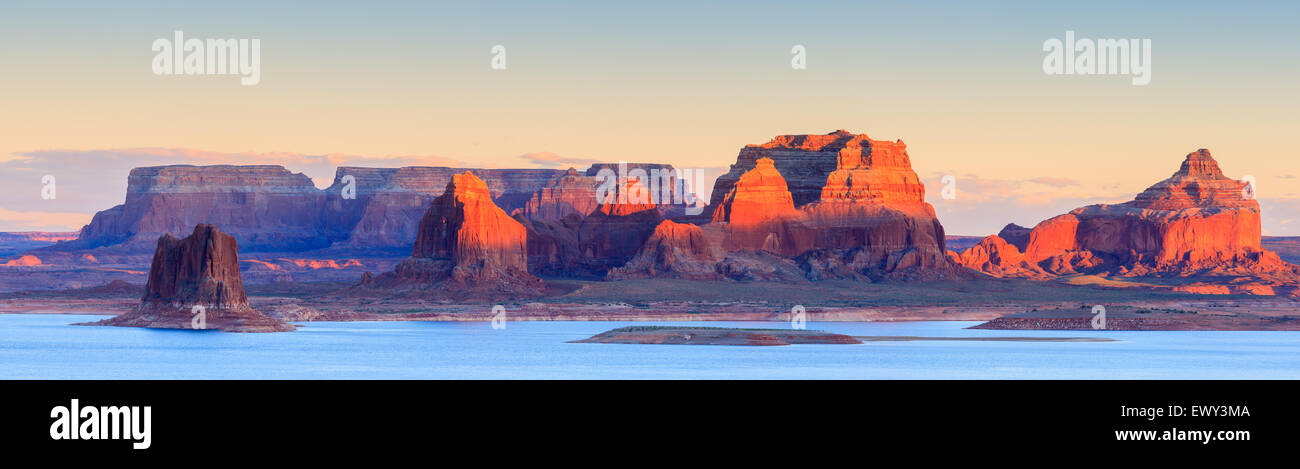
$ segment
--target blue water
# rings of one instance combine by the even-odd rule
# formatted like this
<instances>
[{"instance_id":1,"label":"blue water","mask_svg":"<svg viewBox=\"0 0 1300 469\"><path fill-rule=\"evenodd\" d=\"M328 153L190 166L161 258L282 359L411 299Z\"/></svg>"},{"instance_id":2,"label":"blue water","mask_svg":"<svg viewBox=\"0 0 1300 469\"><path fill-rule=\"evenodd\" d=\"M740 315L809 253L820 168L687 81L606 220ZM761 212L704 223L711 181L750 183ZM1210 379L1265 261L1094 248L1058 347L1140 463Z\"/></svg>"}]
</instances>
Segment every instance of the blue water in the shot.
<instances>
[{"instance_id":1,"label":"blue water","mask_svg":"<svg viewBox=\"0 0 1300 469\"><path fill-rule=\"evenodd\" d=\"M1221 378L1300 379L1300 332L1068 331L992 331L964 329L974 322L808 323L808 328L854 335L945 336L1110 337L1120 342L986 342L964 341L871 342L861 345L803 345L767 347L577 344L565 343L629 324L625 322L510 322L504 330L493 330L488 323L382 322L308 323L296 332L265 334L75 326L71 323L99 320L103 316L0 314L0 379L409 379L413 378L554 379L693 378L722 379L812 378L819 379L1202 379ZM637 323L775 328L786 324L739 322L679 323Z\"/></svg>"}]
</instances>

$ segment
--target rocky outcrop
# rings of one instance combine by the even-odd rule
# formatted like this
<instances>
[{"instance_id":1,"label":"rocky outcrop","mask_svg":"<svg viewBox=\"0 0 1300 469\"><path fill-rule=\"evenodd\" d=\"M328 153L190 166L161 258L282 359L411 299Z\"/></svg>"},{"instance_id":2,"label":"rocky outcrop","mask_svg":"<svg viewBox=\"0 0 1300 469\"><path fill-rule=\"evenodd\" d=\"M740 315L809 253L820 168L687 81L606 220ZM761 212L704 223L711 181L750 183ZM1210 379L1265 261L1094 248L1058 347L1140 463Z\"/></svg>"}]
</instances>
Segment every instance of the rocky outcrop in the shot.
<instances>
[{"instance_id":1,"label":"rocky outcrop","mask_svg":"<svg viewBox=\"0 0 1300 469\"><path fill-rule=\"evenodd\" d=\"M456 175L469 171L485 182L494 203L507 212L524 207L537 190L547 186L562 171L547 169L474 169L439 167L368 168L357 167L341 167L336 170L335 182L324 191L328 196L321 223L337 247L364 249L373 248L409 249L416 237L419 222L433 199L439 196ZM355 198L349 199L342 197L345 189L354 190Z\"/></svg>"},{"instance_id":2,"label":"rocky outcrop","mask_svg":"<svg viewBox=\"0 0 1300 469\"><path fill-rule=\"evenodd\" d=\"M932 207L924 201L924 187L911 167L904 143L880 141L838 130L827 135L783 135L765 144L744 147L730 173L717 181L713 195L714 206L709 224L701 228L661 223L664 233L655 233L628 265L610 274L615 277L638 276L682 276L684 271L696 278L792 281L790 273L813 280L831 279L888 280L934 280L972 276L948 257L943 232ZM625 216L642 208L615 207Z\"/></svg>"},{"instance_id":3,"label":"rocky outcrop","mask_svg":"<svg viewBox=\"0 0 1300 469\"><path fill-rule=\"evenodd\" d=\"M1032 229L1021 226L1014 223L1009 223L999 232L997 236L1009 244L1015 247L1022 252L1026 250L1028 245Z\"/></svg>"},{"instance_id":4,"label":"rocky outcrop","mask_svg":"<svg viewBox=\"0 0 1300 469\"><path fill-rule=\"evenodd\" d=\"M41 266L42 262L41 259L33 255L23 255L5 262L3 265L9 267L28 267Z\"/></svg>"},{"instance_id":5,"label":"rocky outcrop","mask_svg":"<svg viewBox=\"0 0 1300 469\"><path fill-rule=\"evenodd\" d=\"M592 272L602 273L626 263L643 247L663 218L656 204L652 201L646 188L637 181L625 181L617 195L610 193L591 215L584 219L578 229L578 250L585 259L583 263L586 269Z\"/></svg>"},{"instance_id":6,"label":"rocky outcrop","mask_svg":"<svg viewBox=\"0 0 1300 469\"><path fill-rule=\"evenodd\" d=\"M1018 239L1025 239L1024 261L1050 274L1100 273L1128 276L1267 275L1275 279L1295 278L1297 269L1261 247L1260 212L1258 202L1248 195L1245 183L1226 177L1208 150L1201 149L1186 156L1179 170L1170 177L1151 186L1131 201L1123 204L1086 206L1041 222L1025 236L1022 228L1011 225L1002 231ZM967 265L995 275L1008 275L1007 271L997 264L979 267L963 261ZM962 258L978 259L980 253L968 251Z\"/></svg>"},{"instance_id":7,"label":"rocky outcrop","mask_svg":"<svg viewBox=\"0 0 1300 469\"><path fill-rule=\"evenodd\" d=\"M619 181L640 181L646 194L665 218L686 215L687 200L694 200L695 195L690 192L690 187L678 177L678 172L672 165L641 163L596 163L583 172L571 168L551 180L541 189L537 190L518 213L529 219L555 221L572 214L591 215L601 204L601 188L611 189Z\"/></svg>"},{"instance_id":8,"label":"rocky outcrop","mask_svg":"<svg viewBox=\"0 0 1300 469\"><path fill-rule=\"evenodd\" d=\"M1046 279L1050 276L1037 266L1027 261L1024 254L1015 246L998 236L990 236L958 255L956 261L966 267L981 271L997 277Z\"/></svg>"},{"instance_id":9,"label":"rocky outcrop","mask_svg":"<svg viewBox=\"0 0 1300 469\"><path fill-rule=\"evenodd\" d=\"M525 218L547 220L560 220L571 214L585 216L595 211L599 204L596 193L601 178L586 175L572 168L549 181L547 185L537 190L524 206L521 212Z\"/></svg>"},{"instance_id":10,"label":"rocky outcrop","mask_svg":"<svg viewBox=\"0 0 1300 469\"><path fill-rule=\"evenodd\" d=\"M723 247L729 251L767 251L791 257L799 254L811 246L806 243L800 243L801 238L808 238L806 227L802 226L801 213L795 209L793 200L786 183L770 158L760 158L755 163L755 167L742 174L713 210L712 222L726 224L726 235Z\"/></svg>"},{"instance_id":11,"label":"rocky outcrop","mask_svg":"<svg viewBox=\"0 0 1300 469\"><path fill-rule=\"evenodd\" d=\"M251 307L244 291L239 266L236 240L211 225L201 224L194 227L191 235L181 239L166 234L159 238L140 306L135 311L102 321L96 324L115 326L184 329L213 329L236 332L273 332L295 330L294 326L270 318L258 312Z\"/></svg>"},{"instance_id":12,"label":"rocky outcrop","mask_svg":"<svg viewBox=\"0 0 1300 469\"><path fill-rule=\"evenodd\" d=\"M179 165L135 168L130 174L125 203L96 214L75 240L45 247L52 250L71 251L100 248L145 254L160 234L185 230L197 223L215 223L224 228L248 252L297 252L330 248L346 252L399 254L409 252L417 234L419 221L432 200L441 194L454 175L468 171L462 168L434 167L373 168L338 167L332 186L318 190L307 176L276 166L199 166ZM520 209L527 217L557 221L569 213L591 214L599 204L595 189L606 180L600 171L608 168L610 174L627 173L646 178L646 184L673 197L681 183L671 165L643 164L595 164L584 172L549 169L470 169L487 184L494 203L509 213ZM683 214L686 205L674 199L672 204L659 204L661 214Z\"/></svg>"},{"instance_id":13,"label":"rocky outcrop","mask_svg":"<svg viewBox=\"0 0 1300 469\"><path fill-rule=\"evenodd\" d=\"M604 278L611 269L624 265L640 251L663 218L659 206L652 200L648 191L638 180L623 180L620 191L608 191L605 198L589 216L583 217L575 212L558 221L529 219L520 214L515 217L528 231L529 267L531 271L549 275L594 279Z\"/></svg>"},{"instance_id":14,"label":"rocky outcrop","mask_svg":"<svg viewBox=\"0 0 1300 469\"><path fill-rule=\"evenodd\" d=\"M731 171L717 180L712 199L716 204L713 222L728 222L729 226L728 250L763 250L794 258L810 279L846 278L861 279L940 279L965 274L947 256L943 229L930 205L924 201L924 186L912 169L904 142L878 141L842 130L823 135L782 135L763 145L751 145L742 149ZM790 202L786 202L782 185L788 190ZM755 202L737 206L738 199Z\"/></svg>"},{"instance_id":15,"label":"rocky outcrop","mask_svg":"<svg viewBox=\"0 0 1300 469\"><path fill-rule=\"evenodd\" d=\"M541 280L527 273L527 234L525 228L494 204L486 182L469 172L453 176L442 195L434 200L420 222L418 234L411 257L397 266L395 270L372 281L363 282L363 286L420 292L455 298L514 298L540 296L546 287Z\"/></svg>"},{"instance_id":16,"label":"rocky outcrop","mask_svg":"<svg viewBox=\"0 0 1300 469\"><path fill-rule=\"evenodd\" d=\"M652 234L636 255L624 265L611 270L607 278L616 279L653 277L710 280L720 279L721 275L715 269L715 253L699 227L695 225L676 223L670 220L664 220L657 226Z\"/></svg>"},{"instance_id":17,"label":"rocky outcrop","mask_svg":"<svg viewBox=\"0 0 1300 469\"><path fill-rule=\"evenodd\" d=\"M325 195L302 173L292 173L279 166L200 166L178 165L134 168L129 175L125 203L99 213L82 229L78 240L57 245L50 249L85 249L111 245L130 250L145 250L162 234L187 231L196 224L207 223L228 227L244 247L255 250L301 250L325 247L329 244L320 229L319 219Z\"/></svg>"}]
</instances>

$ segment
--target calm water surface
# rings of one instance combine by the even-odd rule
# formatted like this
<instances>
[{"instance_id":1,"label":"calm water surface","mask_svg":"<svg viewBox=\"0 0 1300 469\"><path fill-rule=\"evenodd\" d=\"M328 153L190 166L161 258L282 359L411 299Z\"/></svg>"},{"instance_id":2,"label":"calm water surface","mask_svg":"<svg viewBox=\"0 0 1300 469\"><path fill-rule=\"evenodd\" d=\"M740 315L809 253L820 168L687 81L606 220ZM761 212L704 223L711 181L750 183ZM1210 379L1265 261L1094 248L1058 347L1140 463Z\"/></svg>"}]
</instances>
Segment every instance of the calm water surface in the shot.
<instances>
[{"instance_id":1,"label":"calm water surface","mask_svg":"<svg viewBox=\"0 0 1300 469\"><path fill-rule=\"evenodd\" d=\"M861 345L799 345L780 347L677 346L565 343L633 323L621 322L510 322L504 330L493 330L488 323L387 322L308 323L297 332L269 334L233 334L220 332L74 326L69 324L97 320L103 316L0 314L0 379L422 379L471 378L494 379L622 379L627 378L788 379L1129 379L1300 379L1300 332L1072 331L990 331L965 329L975 322L809 323L807 328L860 336L1061 337L1109 337L1120 342L1004 342L958 341L872 342ZM780 328L784 323L727 322L642 324Z\"/></svg>"}]
</instances>

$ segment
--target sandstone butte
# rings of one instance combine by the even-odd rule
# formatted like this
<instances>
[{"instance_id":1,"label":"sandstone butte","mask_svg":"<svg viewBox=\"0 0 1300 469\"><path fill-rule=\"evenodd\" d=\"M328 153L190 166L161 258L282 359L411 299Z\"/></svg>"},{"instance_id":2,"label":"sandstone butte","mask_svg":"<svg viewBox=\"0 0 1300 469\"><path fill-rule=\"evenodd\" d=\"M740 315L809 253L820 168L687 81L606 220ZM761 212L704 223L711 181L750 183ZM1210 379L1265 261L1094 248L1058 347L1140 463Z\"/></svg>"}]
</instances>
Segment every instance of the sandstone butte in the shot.
<instances>
[{"instance_id":1,"label":"sandstone butte","mask_svg":"<svg viewBox=\"0 0 1300 469\"><path fill-rule=\"evenodd\" d=\"M470 172L454 176L440 196L434 200L421 220L411 257L399 264L394 271L374 279L367 279L362 286L435 293L439 295L463 298L471 297L514 298L540 296L545 290L544 282L529 273L527 267L527 230L495 204L485 182Z\"/></svg>"},{"instance_id":2,"label":"sandstone butte","mask_svg":"<svg viewBox=\"0 0 1300 469\"><path fill-rule=\"evenodd\" d=\"M244 291L239 266L236 240L211 225L201 224L195 227L191 235L180 240L167 233L159 238L141 303L136 310L92 324L114 326L183 329L212 329L235 332L274 332L295 330L294 326L265 316L251 307ZM202 308L200 321L196 316L196 307Z\"/></svg>"},{"instance_id":3,"label":"sandstone butte","mask_svg":"<svg viewBox=\"0 0 1300 469\"><path fill-rule=\"evenodd\" d=\"M714 208L712 222L725 225L721 242L726 252L767 252L793 259L810 280L845 278L872 280L887 279L934 280L966 275L947 256L942 225L938 221L932 206L924 201L924 186L912 168L904 142L872 140L865 135L840 130L824 135L783 135L763 144L743 147L729 172L718 178L711 199Z\"/></svg>"},{"instance_id":4,"label":"sandstone butte","mask_svg":"<svg viewBox=\"0 0 1300 469\"><path fill-rule=\"evenodd\" d=\"M999 236L992 236L958 256L962 264L995 276L1055 276L1079 273L1103 273L1134 277L1150 275L1166 276L1227 275L1267 277L1269 283L1296 283L1298 269L1261 247L1260 207L1257 201L1247 196L1245 183L1226 177L1208 150L1202 149L1187 155L1179 170L1170 177L1149 187L1132 201L1120 204L1086 206L1044 221L1030 230L1009 224ZM1248 293L1266 291L1259 286L1242 285L1231 290ZM1021 250L1004 239L1022 243ZM1208 292L1224 289L1204 287L1199 289ZM1184 287L1183 291L1197 291L1197 286Z\"/></svg>"}]
</instances>

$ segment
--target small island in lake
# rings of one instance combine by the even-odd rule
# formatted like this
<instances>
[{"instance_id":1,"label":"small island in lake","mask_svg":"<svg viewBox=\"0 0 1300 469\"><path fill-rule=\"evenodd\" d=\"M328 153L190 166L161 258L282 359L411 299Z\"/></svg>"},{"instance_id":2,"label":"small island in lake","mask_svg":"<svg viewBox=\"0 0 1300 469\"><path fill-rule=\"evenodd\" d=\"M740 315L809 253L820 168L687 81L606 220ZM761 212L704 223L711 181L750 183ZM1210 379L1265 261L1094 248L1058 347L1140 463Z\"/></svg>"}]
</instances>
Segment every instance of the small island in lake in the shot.
<instances>
[{"instance_id":1,"label":"small island in lake","mask_svg":"<svg viewBox=\"0 0 1300 469\"><path fill-rule=\"evenodd\" d=\"M583 340L571 341L575 343L661 344L686 345L731 345L754 346L779 346L795 344L861 344L861 341L851 336L811 330L775 329L750 329L703 327L643 326L630 326L607 331Z\"/></svg>"}]
</instances>

